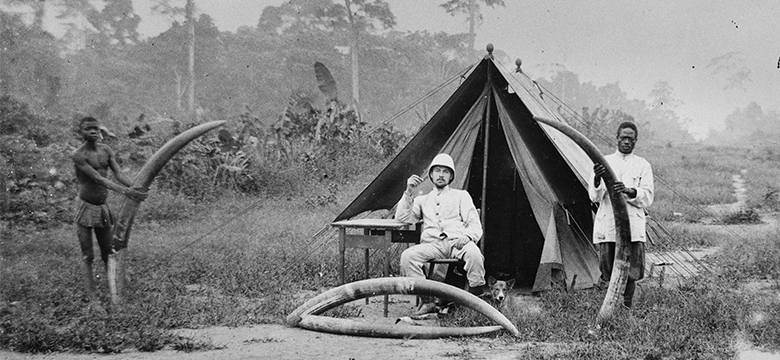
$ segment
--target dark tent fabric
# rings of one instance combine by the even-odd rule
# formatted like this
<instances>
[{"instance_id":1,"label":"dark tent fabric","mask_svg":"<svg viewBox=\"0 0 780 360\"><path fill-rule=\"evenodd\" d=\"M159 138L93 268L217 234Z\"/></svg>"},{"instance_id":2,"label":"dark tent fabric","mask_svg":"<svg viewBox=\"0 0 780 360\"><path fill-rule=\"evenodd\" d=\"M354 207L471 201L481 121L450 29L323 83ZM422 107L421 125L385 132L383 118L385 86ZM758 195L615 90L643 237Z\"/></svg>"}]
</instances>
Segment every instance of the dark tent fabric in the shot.
<instances>
[{"instance_id":1,"label":"dark tent fabric","mask_svg":"<svg viewBox=\"0 0 780 360\"><path fill-rule=\"evenodd\" d=\"M597 254L590 240L593 220L593 209L588 198L585 176L589 176L592 163L585 153L570 139L553 128L536 121L535 116L561 121L547 106L534 83L522 73L513 74L502 72L498 63L489 55L475 66L461 85L409 143L346 209L334 221L348 219L367 211L394 208L406 186L406 179L414 173L427 178L425 172L431 160L437 153L449 153L455 161L456 172L452 187L467 190L482 213L484 232L482 243L488 275L503 279L515 278L519 286L538 291L549 289L555 282L564 281L570 286L576 276L575 289L594 286L599 276ZM427 181L420 192L424 194L433 188Z\"/></svg>"}]
</instances>

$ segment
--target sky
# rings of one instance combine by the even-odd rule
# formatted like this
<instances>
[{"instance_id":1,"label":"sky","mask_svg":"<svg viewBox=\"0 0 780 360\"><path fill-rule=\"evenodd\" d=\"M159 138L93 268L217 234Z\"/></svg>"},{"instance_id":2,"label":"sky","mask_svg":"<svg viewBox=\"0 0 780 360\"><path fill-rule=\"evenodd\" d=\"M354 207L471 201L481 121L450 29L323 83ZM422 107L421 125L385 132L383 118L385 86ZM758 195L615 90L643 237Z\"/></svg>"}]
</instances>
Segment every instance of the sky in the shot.
<instances>
[{"instance_id":1,"label":"sky","mask_svg":"<svg viewBox=\"0 0 780 360\"><path fill-rule=\"evenodd\" d=\"M656 83L666 80L680 103L673 109L688 123L689 131L700 139L711 129L722 131L725 117L755 101L764 112L780 111L780 16L780 2L773 0L687 0L683 1L591 0L505 0L506 7L491 8L483 6L483 20L477 30L476 47L482 50L488 42L514 59L522 58L524 71L532 77L548 76L557 69L564 68L577 74L582 82L590 82L597 86L615 83L632 98L645 100ZM396 30L405 31L427 30L433 32L464 33L468 31L466 15L452 17L437 5L445 0L387 0L397 20ZM198 10L211 16L220 30L234 31L241 26L255 26L265 6L279 6L284 0L195 0ZM151 0L134 0L135 10L141 17L140 32L151 37L168 28L172 19L150 13Z\"/></svg>"}]
</instances>

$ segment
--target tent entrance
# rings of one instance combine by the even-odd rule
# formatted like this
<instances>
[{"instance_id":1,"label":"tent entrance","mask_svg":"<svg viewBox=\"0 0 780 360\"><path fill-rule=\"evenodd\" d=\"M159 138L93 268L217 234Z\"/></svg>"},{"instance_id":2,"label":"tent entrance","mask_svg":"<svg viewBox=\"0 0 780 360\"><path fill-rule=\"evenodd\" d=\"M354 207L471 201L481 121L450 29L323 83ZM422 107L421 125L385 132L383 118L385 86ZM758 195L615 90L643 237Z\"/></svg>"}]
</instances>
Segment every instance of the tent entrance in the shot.
<instances>
[{"instance_id":1,"label":"tent entrance","mask_svg":"<svg viewBox=\"0 0 780 360\"><path fill-rule=\"evenodd\" d=\"M484 233L483 237L486 273L500 279L516 278L518 287L531 287L535 279L544 243L544 237L535 218L515 162L510 152L509 147L495 108L495 103L491 102L492 111L485 111L486 115L490 114L490 120L484 122L476 141L468 172L468 179L464 187L472 196L476 206L482 208ZM485 169L485 133L488 133L487 166ZM483 189L483 178L487 180L487 189ZM483 190L486 196L483 203ZM485 131L485 125L491 128Z\"/></svg>"}]
</instances>

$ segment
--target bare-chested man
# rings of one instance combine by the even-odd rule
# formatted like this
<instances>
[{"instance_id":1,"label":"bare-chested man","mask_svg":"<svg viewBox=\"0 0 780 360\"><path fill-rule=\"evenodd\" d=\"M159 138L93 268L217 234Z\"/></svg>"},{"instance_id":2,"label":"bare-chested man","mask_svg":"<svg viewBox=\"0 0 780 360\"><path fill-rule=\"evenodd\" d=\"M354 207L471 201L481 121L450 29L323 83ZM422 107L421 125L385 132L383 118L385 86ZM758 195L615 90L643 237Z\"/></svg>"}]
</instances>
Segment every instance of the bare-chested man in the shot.
<instances>
[{"instance_id":1,"label":"bare-chested man","mask_svg":"<svg viewBox=\"0 0 780 360\"><path fill-rule=\"evenodd\" d=\"M92 265L94 257L92 238L93 229L97 239L104 265L107 265L109 255L112 251L111 239L114 220L110 210L106 202L109 189L122 194L136 201L142 201L148 196L146 192L131 188L131 180L121 172L115 158L113 150L107 145L100 143L101 135L98 120L92 117L86 117L80 120L79 131L85 141L84 145L75 151L71 157L74 163L76 177L80 184L80 188L75 223L83 257L84 277L84 283L89 300L93 300L97 298L93 281ZM116 178L123 186L111 181L107 177L109 169L113 172Z\"/></svg>"}]
</instances>

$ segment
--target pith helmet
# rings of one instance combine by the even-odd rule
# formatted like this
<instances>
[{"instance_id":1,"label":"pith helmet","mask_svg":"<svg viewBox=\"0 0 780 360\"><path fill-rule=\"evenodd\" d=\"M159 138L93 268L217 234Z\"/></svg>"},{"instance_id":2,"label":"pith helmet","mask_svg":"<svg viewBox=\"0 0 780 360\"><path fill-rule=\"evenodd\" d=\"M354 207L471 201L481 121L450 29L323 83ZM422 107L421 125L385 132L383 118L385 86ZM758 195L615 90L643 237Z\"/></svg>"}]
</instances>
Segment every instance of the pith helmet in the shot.
<instances>
[{"instance_id":1,"label":"pith helmet","mask_svg":"<svg viewBox=\"0 0 780 360\"><path fill-rule=\"evenodd\" d=\"M452 172L452 178L450 182L454 179L455 173L455 169L454 162L450 155L442 153L435 156L429 167L428 172L430 178L430 172L434 166L443 166L449 168Z\"/></svg>"}]
</instances>

